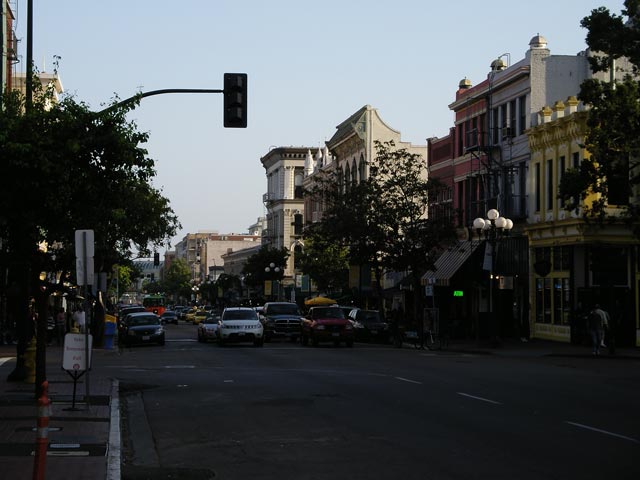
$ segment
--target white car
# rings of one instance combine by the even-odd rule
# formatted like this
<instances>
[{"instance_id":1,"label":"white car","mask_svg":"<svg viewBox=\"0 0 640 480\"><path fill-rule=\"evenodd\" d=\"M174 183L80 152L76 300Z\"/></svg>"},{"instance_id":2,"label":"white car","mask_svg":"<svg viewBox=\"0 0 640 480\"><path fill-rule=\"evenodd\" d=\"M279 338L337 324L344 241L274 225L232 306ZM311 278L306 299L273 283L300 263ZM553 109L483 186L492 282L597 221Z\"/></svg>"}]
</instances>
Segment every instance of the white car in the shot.
<instances>
[{"instance_id":1,"label":"white car","mask_svg":"<svg viewBox=\"0 0 640 480\"><path fill-rule=\"evenodd\" d=\"M204 321L198 324L197 337L199 342L207 342L210 340L216 341L218 337L217 333L219 326L220 319L220 315L211 313L207 315Z\"/></svg>"},{"instance_id":2,"label":"white car","mask_svg":"<svg viewBox=\"0 0 640 480\"><path fill-rule=\"evenodd\" d=\"M217 332L218 342L221 345L232 342L252 342L254 346L261 347L264 342L264 335L263 326L256 311L252 308L242 307L225 308L222 313Z\"/></svg>"}]
</instances>

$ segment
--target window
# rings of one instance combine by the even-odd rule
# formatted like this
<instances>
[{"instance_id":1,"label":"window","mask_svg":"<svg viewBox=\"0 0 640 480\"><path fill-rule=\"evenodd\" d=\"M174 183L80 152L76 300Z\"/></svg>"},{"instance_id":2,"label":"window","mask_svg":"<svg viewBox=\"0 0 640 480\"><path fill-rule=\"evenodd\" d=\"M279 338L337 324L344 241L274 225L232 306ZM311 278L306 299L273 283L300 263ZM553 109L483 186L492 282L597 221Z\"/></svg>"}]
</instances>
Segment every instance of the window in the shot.
<instances>
[{"instance_id":1,"label":"window","mask_svg":"<svg viewBox=\"0 0 640 480\"><path fill-rule=\"evenodd\" d=\"M565 156L561 156L559 157L558 170L558 187L564 175L566 169L565 160ZM564 205L564 200L560 197L558 201L559 202L559 206L561 209Z\"/></svg>"},{"instance_id":2,"label":"window","mask_svg":"<svg viewBox=\"0 0 640 480\"><path fill-rule=\"evenodd\" d=\"M539 212L541 208L541 194L540 189L541 185L540 184L541 180L540 175L541 175L540 168L540 163L535 163L534 176L535 174L534 181L534 192L535 212Z\"/></svg>"},{"instance_id":3,"label":"window","mask_svg":"<svg viewBox=\"0 0 640 480\"><path fill-rule=\"evenodd\" d=\"M499 113L498 108L494 108L492 112L492 122L491 126L492 130L491 135L492 133L492 144L494 145L498 144L499 128Z\"/></svg>"},{"instance_id":4,"label":"window","mask_svg":"<svg viewBox=\"0 0 640 480\"><path fill-rule=\"evenodd\" d=\"M359 180L362 181L366 179L365 176L365 167L366 167L363 154L362 156L361 154L360 159L358 166L359 174Z\"/></svg>"},{"instance_id":5,"label":"window","mask_svg":"<svg viewBox=\"0 0 640 480\"><path fill-rule=\"evenodd\" d=\"M510 135L508 136L515 136L516 134L516 100L513 100L509 102L509 119L508 126L510 130Z\"/></svg>"},{"instance_id":6,"label":"window","mask_svg":"<svg viewBox=\"0 0 640 480\"><path fill-rule=\"evenodd\" d=\"M578 168L580 167L580 153L578 152L574 152L572 155L572 167L577 169Z\"/></svg>"},{"instance_id":7,"label":"window","mask_svg":"<svg viewBox=\"0 0 640 480\"><path fill-rule=\"evenodd\" d=\"M524 95L518 98L518 102L519 114L518 135L523 134L526 128L526 120L527 116L526 103L526 96Z\"/></svg>"},{"instance_id":8,"label":"window","mask_svg":"<svg viewBox=\"0 0 640 480\"><path fill-rule=\"evenodd\" d=\"M553 160L547 160L546 165L546 170L545 174L546 176L546 210L553 210L553 202L555 194L553 179Z\"/></svg>"},{"instance_id":9,"label":"window","mask_svg":"<svg viewBox=\"0 0 640 480\"><path fill-rule=\"evenodd\" d=\"M459 156L463 155L464 151L464 125L465 124L462 123L458 124L457 132L458 148L458 154Z\"/></svg>"},{"instance_id":10,"label":"window","mask_svg":"<svg viewBox=\"0 0 640 480\"><path fill-rule=\"evenodd\" d=\"M507 105L506 103L500 106L500 127L502 135L503 140L507 134L507 117L508 119L507 112Z\"/></svg>"}]
</instances>

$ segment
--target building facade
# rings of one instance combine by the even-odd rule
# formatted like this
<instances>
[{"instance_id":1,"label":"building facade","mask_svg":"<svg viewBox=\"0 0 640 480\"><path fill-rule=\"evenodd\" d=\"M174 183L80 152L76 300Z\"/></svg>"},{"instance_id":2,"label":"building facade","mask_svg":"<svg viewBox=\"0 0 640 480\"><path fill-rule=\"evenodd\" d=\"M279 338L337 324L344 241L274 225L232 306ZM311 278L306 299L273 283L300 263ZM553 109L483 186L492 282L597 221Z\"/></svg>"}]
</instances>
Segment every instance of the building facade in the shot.
<instances>
[{"instance_id":1,"label":"building facade","mask_svg":"<svg viewBox=\"0 0 640 480\"><path fill-rule=\"evenodd\" d=\"M267 181L267 191L263 196L263 202L267 210L266 221L266 227L263 231L263 244L275 249L287 249L290 253L285 270L282 285L287 288L295 285L296 276L299 272L297 268L297 256L303 249L304 206L303 193L303 184L305 165L311 155L311 147L278 147L272 149L260 159L265 170Z\"/></svg>"},{"instance_id":2,"label":"building facade","mask_svg":"<svg viewBox=\"0 0 640 480\"><path fill-rule=\"evenodd\" d=\"M529 262L529 236L525 230L531 218L531 154L528 132L537 122L539 112L546 106L578 94L582 81L593 77L588 62L589 50L574 55L552 55L543 36L536 35L531 40L523 59L511 65L511 54L504 54L492 62L486 79L474 86L466 77L459 83L455 101L448 106L455 113L455 124L446 137L429 139L429 175L441 179L451 188L451 198L444 198L431 208L434 214L450 215L460 232L460 241L449 249L464 248L464 242L468 242L473 254L455 256L444 252L439 271L430 272L422 281L435 285L434 301L440 305L442 317L450 316L451 323L460 324L459 332L472 336L481 337L487 334L487 323L496 321L499 336L528 336L532 334ZM489 209L497 209L501 215L515 222L510 237L497 243L494 256L487 243L471 228L475 218L485 218ZM489 258L495 259L495 271L484 268ZM603 80L608 78L608 73L600 73L596 77ZM459 297L453 298L452 292L458 292Z\"/></svg>"}]
</instances>

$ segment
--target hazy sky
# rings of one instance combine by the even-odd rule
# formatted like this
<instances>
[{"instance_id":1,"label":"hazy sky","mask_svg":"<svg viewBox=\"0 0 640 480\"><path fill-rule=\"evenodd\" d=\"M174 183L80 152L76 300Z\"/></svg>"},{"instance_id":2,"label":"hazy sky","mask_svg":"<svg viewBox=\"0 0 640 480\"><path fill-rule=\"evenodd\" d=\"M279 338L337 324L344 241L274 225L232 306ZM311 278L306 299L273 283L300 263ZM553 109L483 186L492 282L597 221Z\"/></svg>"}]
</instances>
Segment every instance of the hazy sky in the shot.
<instances>
[{"instance_id":1,"label":"hazy sky","mask_svg":"<svg viewBox=\"0 0 640 480\"><path fill-rule=\"evenodd\" d=\"M248 74L249 121L247 129L224 129L222 125L222 95L165 95L146 98L130 116L141 130L151 133L147 148L157 167L156 185L167 196L183 227L173 242L199 230L214 230L224 233L242 233L266 212L261 200L268 187L260 158L275 146L309 146L316 149L332 136L336 126L365 104L373 105L387 124L402 133L402 140L424 145L428 137L446 135L454 120L449 108L460 80L466 77L476 84L486 78L491 61L508 52L513 64L523 58L533 35L543 34L553 55L573 55L585 48L586 30L580 27L580 20L601 5L620 15L624 0L569 0L528 2L508 0L459 1L401 0L267 0L59 0L54 2L34 0L34 60L39 70L52 71L53 56L61 56L59 72L65 91L97 110L116 95L123 99L142 91L170 88L222 88L223 72L244 72ZM27 0L11 0L16 9L16 26L22 57L17 71L25 71Z\"/></svg>"}]
</instances>

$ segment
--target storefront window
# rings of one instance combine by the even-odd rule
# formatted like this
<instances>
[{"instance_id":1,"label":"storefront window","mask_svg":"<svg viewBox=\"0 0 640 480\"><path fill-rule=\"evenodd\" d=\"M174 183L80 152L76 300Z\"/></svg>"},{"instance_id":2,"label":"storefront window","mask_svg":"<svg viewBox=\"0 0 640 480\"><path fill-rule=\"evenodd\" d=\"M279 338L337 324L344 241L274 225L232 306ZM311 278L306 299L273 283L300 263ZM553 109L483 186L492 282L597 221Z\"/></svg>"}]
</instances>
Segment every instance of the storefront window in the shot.
<instances>
[{"instance_id":1,"label":"storefront window","mask_svg":"<svg viewBox=\"0 0 640 480\"><path fill-rule=\"evenodd\" d=\"M543 314L542 316L543 308L543 278L536 278L536 310L535 308L536 315L536 323L543 323Z\"/></svg>"},{"instance_id":2,"label":"storefront window","mask_svg":"<svg viewBox=\"0 0 640 480\"><path fill-rule=\"evenodd\" d=\"M544 289L543 293L544 311L543 323L551 323L551 317L552 313L551 306L551 290L552 278L544 278Z\"/></svg>"},{"instance_id":3,"label":"storefront window","mask_svg":"<svg viewBox=\"0 0 640 480\"><path fill-rule=\"evenodd\" d=\"M562 309L562 325L570 325L571 304L570 300L571 296L570 283L570 278L562 278L562 293L563 291L562 300L563 304Z\"/></svg>"},{"instance_id":4,"label":"storefront window","mask_svg":"<svg viewBox=\"0 0 640 480\"><path fill-rule=\"evenodd\" d=\"M556 277L553 281L553 317L552 324L560 324L562 317L562 279Z\"/></svg>"}]
</instances>

